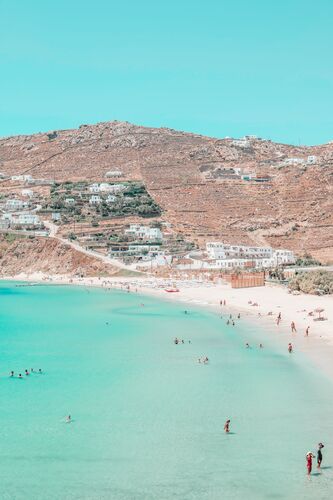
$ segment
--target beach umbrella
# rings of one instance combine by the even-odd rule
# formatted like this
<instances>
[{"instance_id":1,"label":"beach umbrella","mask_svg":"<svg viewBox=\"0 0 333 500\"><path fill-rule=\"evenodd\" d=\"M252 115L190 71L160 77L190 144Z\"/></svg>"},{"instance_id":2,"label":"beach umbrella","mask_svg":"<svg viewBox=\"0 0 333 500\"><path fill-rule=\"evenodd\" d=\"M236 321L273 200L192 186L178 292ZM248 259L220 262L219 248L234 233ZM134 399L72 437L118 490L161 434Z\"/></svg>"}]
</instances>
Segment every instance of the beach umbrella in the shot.
<instances>
[{"instance_id":1,"label":"beach umbrella","mask_svg":"<svg viewBox=\"0 0 333 500\"><path fill-rule=\"evenodd\" d=\"M317 308L314 310L317 314L318 313L319 316L317 317L321 318L321 313L325 311L324 310L323 308Z\"/></svg>"}]
</instances>

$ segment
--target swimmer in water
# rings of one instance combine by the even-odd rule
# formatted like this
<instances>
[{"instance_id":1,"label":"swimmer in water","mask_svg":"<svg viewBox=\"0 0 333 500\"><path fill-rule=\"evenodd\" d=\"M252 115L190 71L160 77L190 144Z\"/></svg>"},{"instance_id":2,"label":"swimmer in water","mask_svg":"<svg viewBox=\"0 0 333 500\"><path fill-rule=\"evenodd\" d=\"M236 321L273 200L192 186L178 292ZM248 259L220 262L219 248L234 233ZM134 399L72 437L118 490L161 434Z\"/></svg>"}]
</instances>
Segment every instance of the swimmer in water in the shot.
<instances>
[{"instance_id":1,"label":"swimmer in water","mask_svg":"<svg viewBox=\"0 0 333 500\"><path fill-rule=\"evenodd\" d=\"M226 324L229 325L230 323L229 319Z\"/></svg>"},{"instance_id":2,"label":"swimmer in water","mask_svg":"<svg viewBox=\"0 0 333 500\"><path fill-rule=\"evenodd\" d=\"M43 371L39 368L38 372L41 374L42 372Z\"/></svg>"},{"instance_id":3,"label":"swimmer in water","mask_svg":"<svg viewBox=\"0 0 333 500\"><path fill-rule=\"evenodd\" d=\"M239 320L241 316L239 312L238 317Z\"/></svg>"},{"instance_id":4,"label":"swimmer in water","mask_svg":"<svg viewBox=\"0 0 333 500\"><path fill-rule=\"evenodd\" d=\"M233 320L232 322L232 326L235 326L235 322Z\"/></svg>"},{"instance_id":5,"label":"swimmer in water","mask_svg":"<svg viewBox=\"0 0 333 500\"><path fill-rule=\"evenodd\" d=\"M14 377L14 371L11 371L10 373L10 377Z\"/></svg>"},{"instance_id":6,"label":"swimmer in water","mask_svg":"<svg viewBox=\"0 0 333 500\"><path fill-rule=\"evenodd\" d=\"M34 369L32 368L30 370L32 374L34 371Z\"/></svg>"},{"instance_id":7,"label":"swimmer in water","mask_svg":"<svg viewBox=\"0 0 333 500\"><path fill-rule=\"evenodd\" d=\"M187 310L184 310L184 314L188 314Z\"/></svg>"},{"instance_id":8,"label":"swimmer in water","mask_svg":"<svg viewBox=\"0 0 333 500\"><path fill-rule=\"evenodd\" d=\"M224 431L227 433L231 432L230 431L230 419L228 419L225 423L224 427Z\"/></svg>"},{"instance_id":9,"label":"swimmer in water","mask_svg":"<svg viewBox=\"0 0 333 500\"><path fill-rule=\"evenodd\" d=\"M22 378L21 379L23 378L21 372L18 376L18 378Z\"/></svg>"},{"instance_id":10,"label":"swimmer in water","mask_svg":"<svg viewBox=\"0 0 333 500\"><path fill-rule=\"evenodd\" d=\"M263 344L260 343L259 346L261 348L263 348Z\"/></svg>"},{"instance_id":11,"label":"swimmer in water","mask_svg":"<svg viewBox=\"0 0 333 500\"><path fill-rule=\"evenodd\" d=\"M30 375L27 369L25 370L25 374L26 376Z\"/></svg>"},{"instance_id":12,"label":"swimmer in water","mask_svg":"<svg viewBox=\"0 0 333 500\"><path fill-rule=\"evenodd\" d=\"M293 349L292 345L290 342L288 345L288 352L291 353L292 353Z\"/></svg>"},{"instance_id":13,"label":"swimmer in water","mask_svg":"<svg viewBox=\"0 0 333 500\"><path fill-rule=\"evenodd\" d=\"M71 415L68 415L66 418L66 423L71 423L72 419L71 420Z\"/></svg>"},{"instance_id":14,"label":"swimmer in water","mask_svg":"<svg viewBox=\"0 0 333 500\"><path fill-rule=\"evenodd\" d=\"M248 342L247 344L246 342L246 348L249 348L250 347Z\"/></svg>"}]
</instances>

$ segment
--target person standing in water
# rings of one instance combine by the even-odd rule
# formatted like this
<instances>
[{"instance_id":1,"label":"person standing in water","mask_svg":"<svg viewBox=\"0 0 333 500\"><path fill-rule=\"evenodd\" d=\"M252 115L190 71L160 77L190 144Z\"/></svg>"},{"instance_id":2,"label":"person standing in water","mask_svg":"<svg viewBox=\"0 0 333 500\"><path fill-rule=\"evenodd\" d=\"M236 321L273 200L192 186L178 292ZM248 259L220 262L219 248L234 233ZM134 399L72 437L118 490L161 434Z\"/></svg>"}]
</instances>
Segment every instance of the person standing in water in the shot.
<instances>
[{"instance_id":1,"label":"person standing in water","mask_svg":"<svg viewBox=\"0 0 333 500\"><path fill-rule=\"evenodd\" d=\"M313 456L312 452L308 452L306 455L307 470L307 474L310 475L312 470L312 459L314 458L314 454Z\"/></svg>"},{"instance_id":2,"label":"person standing in water","mask_svg":"<svg viewBox=\"0 0 333 500\"><path fill-rule=\"evenodd\" d=\"M71 420L71 415L68 415L66 418L66 423L71 423L72 419Z\"/></svg>"},{"instance_id":3,"label":"person standing in water","mask_svg":"<svg viewBox=\"0 0 333 500\"><path fill-rule=\"evenodd\" d=\"M230 431L230 419L228 419L225 423L224 427L224 431L227 433L231 432Z\"/></svg>"},{"instance_id":4,"label":"person standing in water","mask_svg":"<svg viewBox=\"0 0 333 500\"><path fill-rule=\"evenodd\" d=\"M319 443L318 445L317 458L317 468L320 469L322 461L322 451L321 451L324 446L323 443Z\"/></svg>"},{"instance_id":5,"label":"person standing in water","mask_svg":"<svg viewBox=\"0 0 333 500\"><path fill-rule=\"evenodd\" d=\"M291 333L297 333L296 327L294 321L292 321L291 324Z\"/></svg>"},{"instance_id":6,"label":"person standing in water","mask_svg":"<svg viewBox=\"0 0 333 500\"><path fill-rule=\"evenodd\" d=\"M288 352L291 353L292 353L293 349L292 345L290 342L288 345Z\"/></svg>"}]
</instances>

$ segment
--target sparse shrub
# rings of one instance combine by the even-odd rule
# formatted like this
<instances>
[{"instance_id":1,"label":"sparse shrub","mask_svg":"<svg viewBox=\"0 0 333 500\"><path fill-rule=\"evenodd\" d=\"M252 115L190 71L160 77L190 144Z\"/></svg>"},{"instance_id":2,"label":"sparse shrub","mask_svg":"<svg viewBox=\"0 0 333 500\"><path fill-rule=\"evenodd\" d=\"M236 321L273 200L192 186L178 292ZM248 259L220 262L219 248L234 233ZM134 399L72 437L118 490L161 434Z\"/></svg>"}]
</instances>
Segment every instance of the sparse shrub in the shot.
<instances>
[{"instance_id":1,"label":"sparse shrub","mask_svg":"<svg viewBox=\"0 0 333 500\"><path fill-rule=\"evenodd\" d=\"M290 290L303 292L303 293L319 295L329 294L333 294L333 272L321 270L316 271L303 271L295 274L295 276L290 280L289 285Z\"/></svg>"}]
</instances>

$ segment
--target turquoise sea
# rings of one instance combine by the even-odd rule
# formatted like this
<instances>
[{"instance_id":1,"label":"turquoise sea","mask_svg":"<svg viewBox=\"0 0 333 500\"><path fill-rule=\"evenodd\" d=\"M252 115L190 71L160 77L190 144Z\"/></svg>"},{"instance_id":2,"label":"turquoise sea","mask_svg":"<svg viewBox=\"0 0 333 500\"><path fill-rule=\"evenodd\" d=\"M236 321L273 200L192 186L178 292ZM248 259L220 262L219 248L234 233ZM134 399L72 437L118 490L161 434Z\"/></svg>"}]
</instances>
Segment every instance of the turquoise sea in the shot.
<instances>
[{"instance_id":1,"label":"turquoise sea","mask_svg":"<svg viewBox=\"0 0 333 500\"><path fill-rule=\"evenodd\" d=\"M183 314L184 306L123 292L60 286L15 287L15 283L1 282L0 287L0 499L51 500L158 500L329 499L333 497L333 384L315 370L301 354L288 355L286 348L273 341L273 335L241 320L233 327L228 327L218 315L206 310L189 308L189 314ZM305 455L308 450L316 451L318 441L325 443L322 473L306 478ZM16 374L32 367L43 370L42 374L32 374L21 379L8 377L12 369ZM231 418L231 435L224 434L223 427L226 418ZM209 365L199 364L196 358L208 355ZM185 340L185 344L173 345L175 335ZM72 414L73 422L67 425L63 417ZM245 342L250 342L251 349L245 349ZM260 341L265 349L257 348Z\"/></svg>"}]
</instances>

